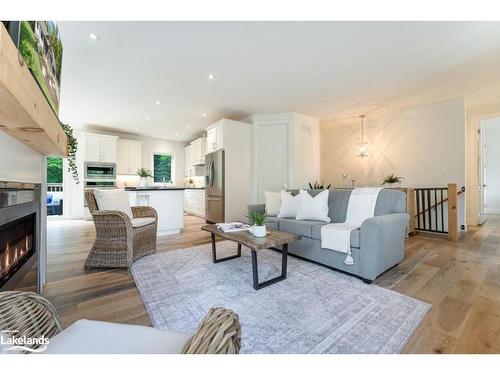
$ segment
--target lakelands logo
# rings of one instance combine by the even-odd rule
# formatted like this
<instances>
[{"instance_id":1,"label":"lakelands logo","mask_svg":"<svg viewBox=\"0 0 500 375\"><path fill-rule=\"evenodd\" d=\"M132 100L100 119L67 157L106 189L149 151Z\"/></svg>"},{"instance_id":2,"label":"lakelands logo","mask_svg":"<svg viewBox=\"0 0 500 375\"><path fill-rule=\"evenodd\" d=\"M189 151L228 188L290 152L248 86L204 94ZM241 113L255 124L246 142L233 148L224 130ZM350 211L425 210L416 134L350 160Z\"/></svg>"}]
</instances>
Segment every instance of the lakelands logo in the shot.
<instances>
[{"instance_id":1,"label":"lakelands logo","mask_svg":"<svg viewBox=\"0 0 500 375\"><path fill-rule=\"evenodd\" d=\"M18 337L14 337L11 335L19 332L15 331L0 330L0 351L17 351L21 352L25 351L29 352L36 353L42 352L46 350L49 343L49 338L42 335L38 337L28 337L24 336ZM33 350L32 346L38 347Z\"/></svg>"}]
</instances>

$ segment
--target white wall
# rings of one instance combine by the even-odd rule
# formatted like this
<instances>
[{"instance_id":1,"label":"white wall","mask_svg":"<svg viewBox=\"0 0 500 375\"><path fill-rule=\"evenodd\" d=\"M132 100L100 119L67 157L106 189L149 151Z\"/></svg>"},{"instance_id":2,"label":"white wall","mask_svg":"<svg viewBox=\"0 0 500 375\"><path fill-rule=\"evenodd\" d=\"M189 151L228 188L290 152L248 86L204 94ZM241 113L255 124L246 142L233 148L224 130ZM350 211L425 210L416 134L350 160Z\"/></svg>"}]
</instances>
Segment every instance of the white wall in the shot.
<instances>
[{"instance_id":1,"label":"white wall","mask_svg":"<svg viewBox=\"0 0 500 375\"><path fill-rule=\"evenodd\" d=\"M0 131L0 181L7 181L42 183L42 168L43 156L37 152L18 141L2 131Z\"/></svg>"},{"instance_id":2,"label":"white wall","mask_svg":"<svg viewBox=\"0 0 500 375\"><path fill-rule=\"evenodd\" d=\"M365 139L368 143L369 157L363 159L356 157L356 146L360 139L360 123L358 118L348 122L322 122L321 133L321 162L322 180L335 186L342 186L342 174L346 173L358 180L359 185L380 186L384 175L395 173L404 177L403 186L420 187L445 186L449 183L457 183L459 187L465 186L465 98L458 98L392 113L374 120L368 115L365 122ZM465 200L462 194L459 199L459 224L465 224Z\"/></svg>"}]
</instances>

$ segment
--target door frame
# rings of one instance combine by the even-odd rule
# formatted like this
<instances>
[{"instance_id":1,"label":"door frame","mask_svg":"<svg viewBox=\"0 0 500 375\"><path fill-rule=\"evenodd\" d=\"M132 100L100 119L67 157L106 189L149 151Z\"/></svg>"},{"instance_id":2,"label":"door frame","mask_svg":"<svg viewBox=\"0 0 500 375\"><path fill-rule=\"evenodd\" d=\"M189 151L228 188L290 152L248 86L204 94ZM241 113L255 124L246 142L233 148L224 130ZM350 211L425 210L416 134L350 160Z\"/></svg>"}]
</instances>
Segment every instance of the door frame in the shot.
<instances>
[{"instance_id":1,"label":"door frame","mask_svg":"<svg viewBox=\"0 0 500 375\"><path fill-rule=\"evenodd\" d=\"M485 171L486 167L484 162L485 158L486 141L485 132L485 126L484 121L500 118L500 115L480 120L479 126L478 139L478 144L480 148L478 151L478 162L479 194L479 208L478 223L482 224L486 221L486 217L487 213L485 212L486 206L485 192L485 188L487 187L485 179Z\"/></svg>"}]
</instances>

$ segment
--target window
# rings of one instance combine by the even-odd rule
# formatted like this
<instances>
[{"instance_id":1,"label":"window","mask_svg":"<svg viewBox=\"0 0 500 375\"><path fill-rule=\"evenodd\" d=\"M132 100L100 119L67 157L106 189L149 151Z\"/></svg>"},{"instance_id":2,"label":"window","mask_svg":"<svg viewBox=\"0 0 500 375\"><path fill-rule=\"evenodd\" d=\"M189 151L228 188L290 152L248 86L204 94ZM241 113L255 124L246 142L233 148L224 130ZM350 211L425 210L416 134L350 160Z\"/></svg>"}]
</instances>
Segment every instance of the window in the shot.
<instances>
[{"instance_id":1,"label":"window","mask_svg":"<svg viewBox=\"0 0 500 375\"><path fill-rule=\"evenodd\" d=\"M153 164L154 170L153 168L154 182L157 183L165 183L172 182L172 155L168 154L153 154Z\"/></svg>"},{"instance_id":2,"label":"window","mask_svg":"<svg viewBox=\"0 0 500 375\"><path fill-rule=\"evenodd\" d=\"M47 157L47 183L52 184L61 184L63 181L63 162L62 158L56 157Z\"/></svg>"}]
</instances>

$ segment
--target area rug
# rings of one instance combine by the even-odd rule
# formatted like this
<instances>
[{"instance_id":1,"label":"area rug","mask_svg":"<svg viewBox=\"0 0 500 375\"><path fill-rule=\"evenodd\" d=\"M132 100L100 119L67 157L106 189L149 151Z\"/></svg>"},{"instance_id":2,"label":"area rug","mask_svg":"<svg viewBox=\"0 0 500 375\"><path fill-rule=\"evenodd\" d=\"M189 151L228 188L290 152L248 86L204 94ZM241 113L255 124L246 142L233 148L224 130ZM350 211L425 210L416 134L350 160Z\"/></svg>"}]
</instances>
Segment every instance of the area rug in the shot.
<instances>
[{"instance_id":1,"label":"area rug","mask_svg":"<svg viewBox=\"0 0 500 375\"><path fill-rule=\"evenodd\" d=\"M145 257L135 262L131 270L147 311L154 327L188 333L192 333L210 308L216 305L229 308L238 313L242 327L242 342L241 353L400 353L412 334L424 318L431 306L413 298L373 285L367 285L357 278L290 256L288 260L288 274L287 279L257 291L253 289L250 251L243 248L242 257L216 264L212 262L210 244ZM273 250L258 251L259 273L260 282L280 274L281 254ZM233 242L217 242L218 258L236 252L236 246Z\"/></svg>"}]
</instances>

